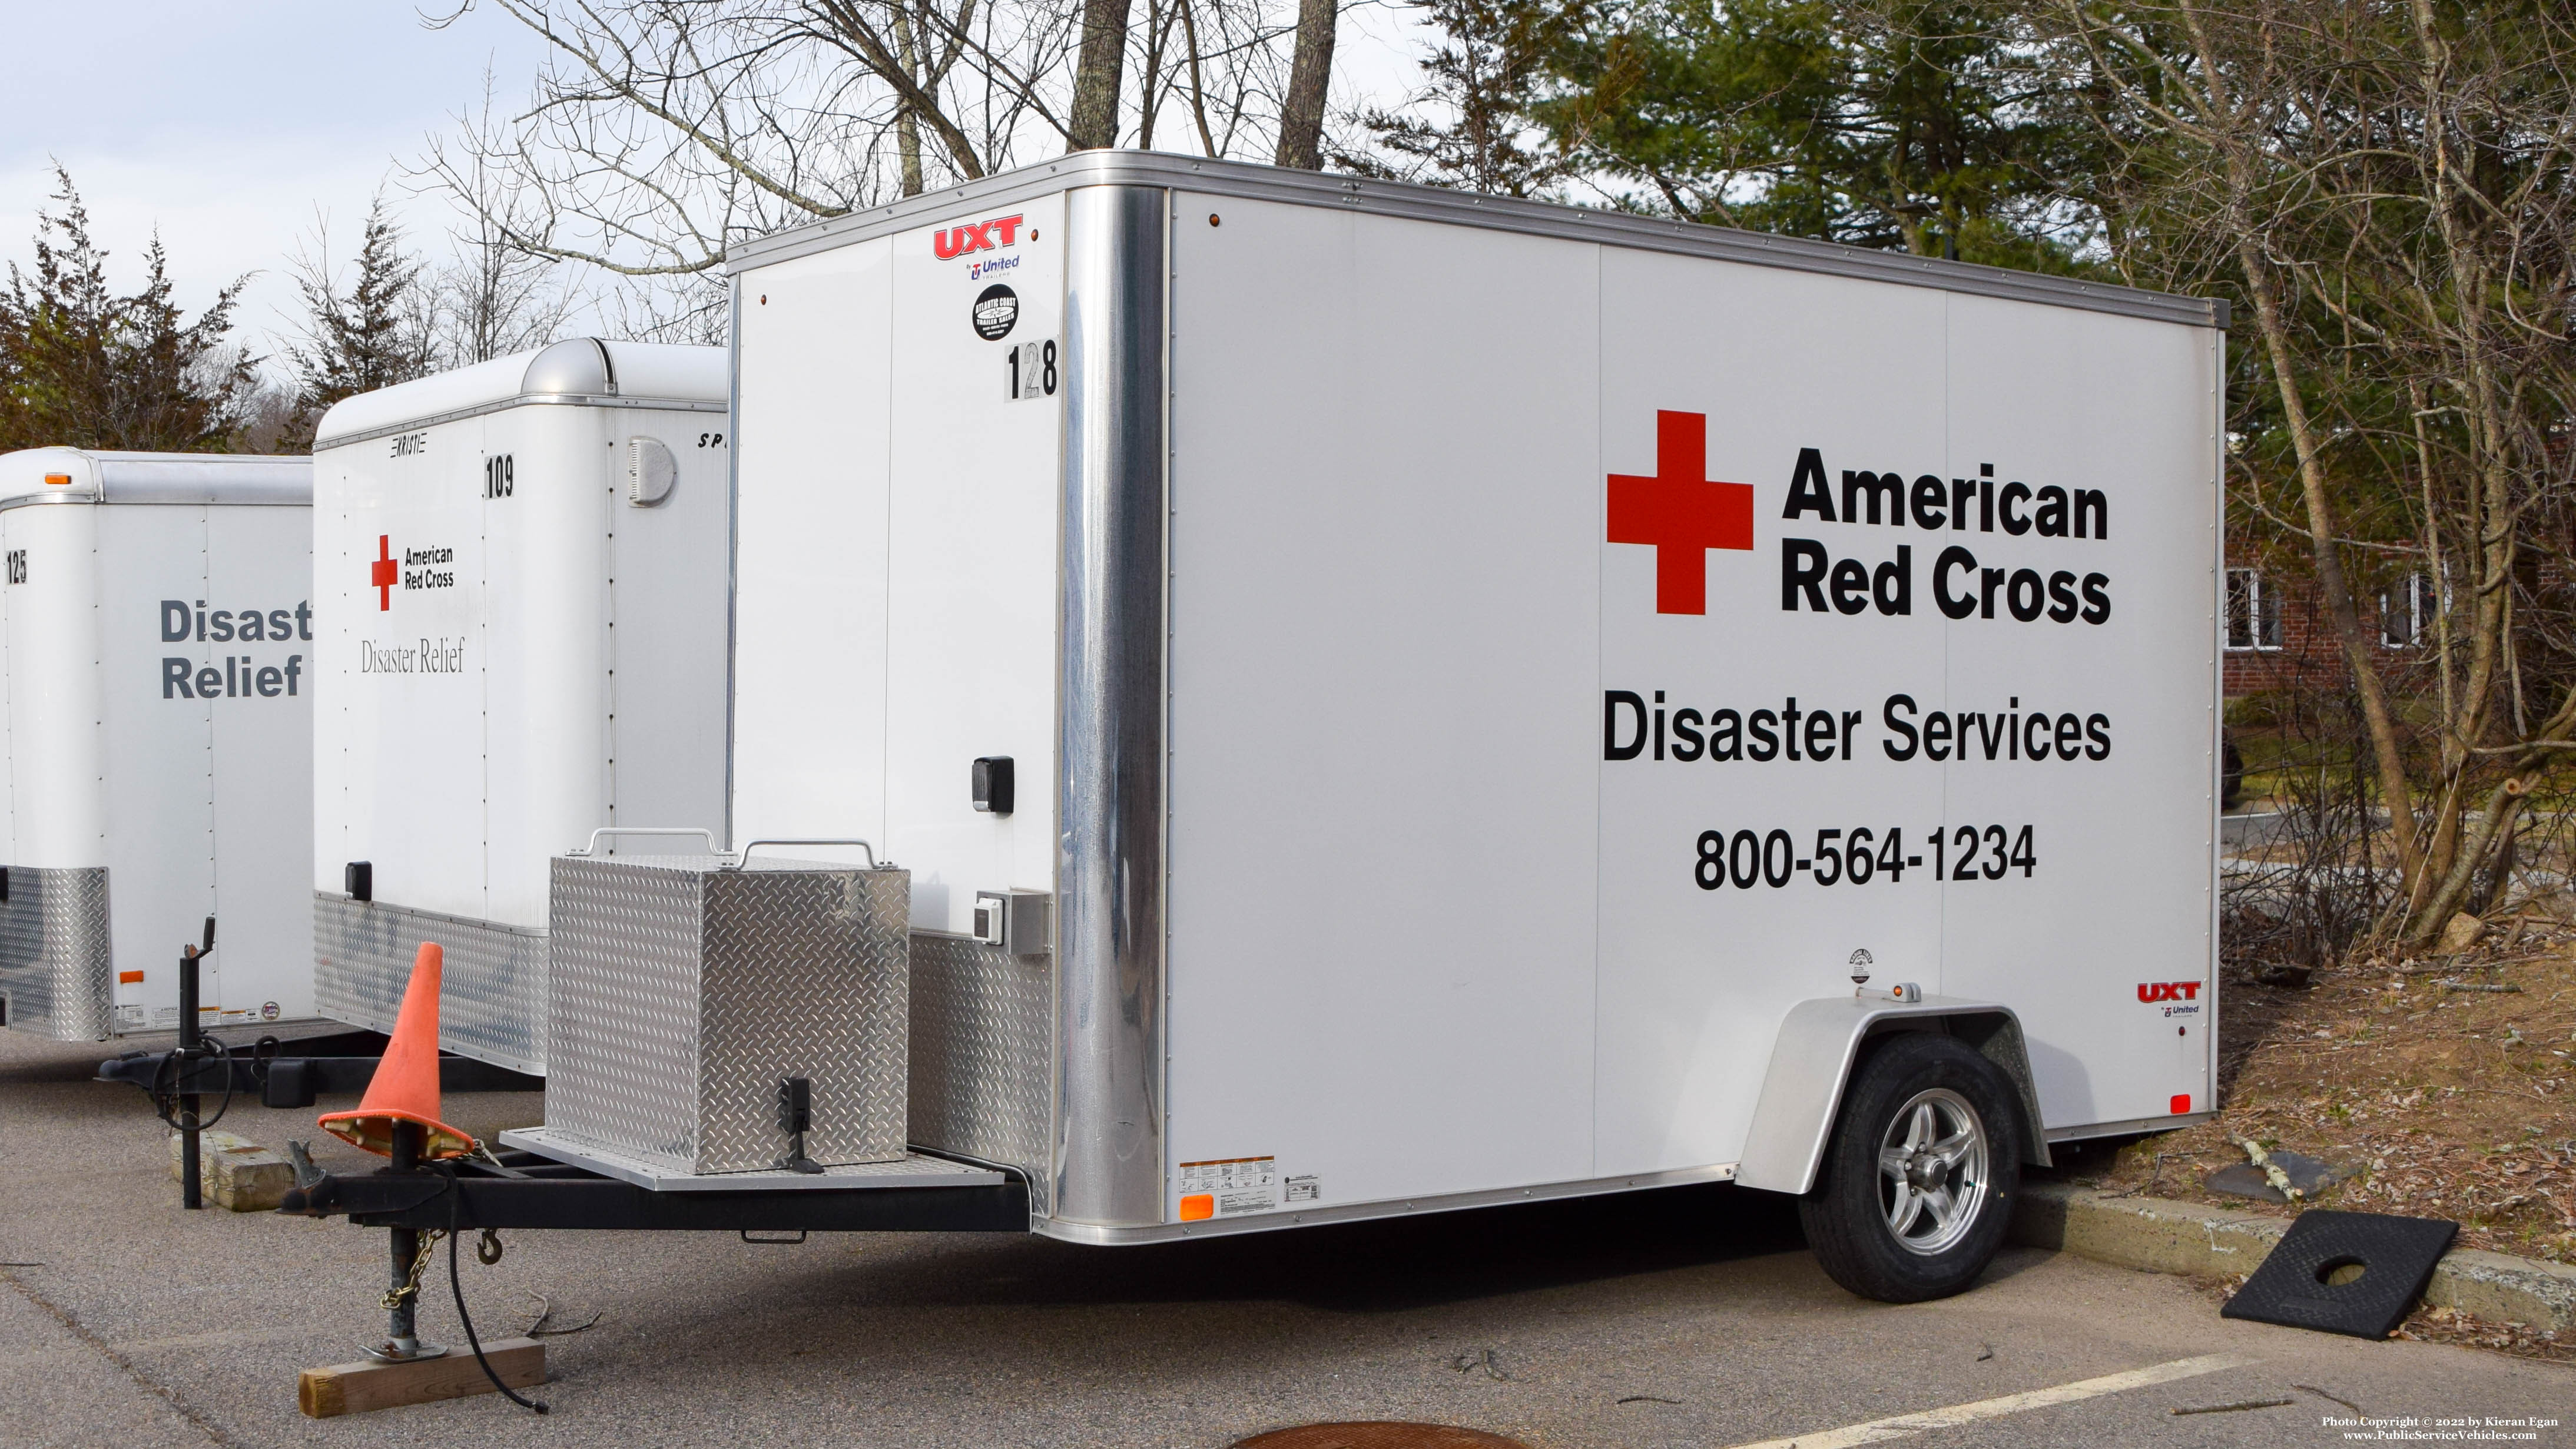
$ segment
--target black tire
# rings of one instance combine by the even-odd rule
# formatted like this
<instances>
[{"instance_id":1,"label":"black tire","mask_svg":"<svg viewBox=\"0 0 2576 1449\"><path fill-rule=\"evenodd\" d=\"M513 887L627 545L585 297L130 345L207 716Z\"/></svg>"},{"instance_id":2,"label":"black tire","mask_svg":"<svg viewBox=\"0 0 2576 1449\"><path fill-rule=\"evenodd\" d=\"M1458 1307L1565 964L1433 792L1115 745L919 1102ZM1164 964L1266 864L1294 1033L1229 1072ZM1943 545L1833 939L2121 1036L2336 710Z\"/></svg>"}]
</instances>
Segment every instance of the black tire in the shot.
<instances>
[{"instance_id":1,"label":"black tire","mask_svg":"<svg viewBox=\"0 0 2576 1449\"><path fill-rule=\"evenodd\" d=\"M1850 1084L1814 1188L1798 1204L1809 1245L1829 1277L1856 1295L1884 1302L1918 1302L1955 1295L1976 1280L2000 1245L2017 1195L2022 1133L2015 1089L1998 1066L1954 1038L1921 1030L1881 1038ZM1970 1166L1975 1154L1963 1145L1940 1152L1914 1152L1901 1200L1897 1177L1882 1169L1880 1150L1896 1134L1900 1113L1912 1128L1931 1123L1930 1146L1959 1142L1964 1108L1982 1134L1982 1167ZM1914 1203L1903 1242L1892 1219L1906 1200ZM1937 1207L1945 1201L1953 1206L1946 1218ZM1900 1136L1894 1151L1917 1138Z\"/></svg>"}]
</instances>

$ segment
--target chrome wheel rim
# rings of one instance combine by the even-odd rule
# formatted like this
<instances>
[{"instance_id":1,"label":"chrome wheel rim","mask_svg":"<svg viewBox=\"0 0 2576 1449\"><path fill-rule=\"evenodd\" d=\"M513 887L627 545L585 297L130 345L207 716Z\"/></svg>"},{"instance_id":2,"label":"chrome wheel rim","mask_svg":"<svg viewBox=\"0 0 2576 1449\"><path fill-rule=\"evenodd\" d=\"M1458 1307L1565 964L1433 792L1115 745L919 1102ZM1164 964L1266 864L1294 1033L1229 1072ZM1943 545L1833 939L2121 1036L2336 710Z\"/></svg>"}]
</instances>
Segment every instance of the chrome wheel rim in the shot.
<instances>
[{"instance_id":1,"label":"chrome wheel rim","mask_svg":"<svg viewBox=\"0 0 2576 1449\"><path fill-rule=\"evenodd\" d=\"M1975 1227L1989 1194L1988 1139L1979 1114L1965 1098L1948 1088L1930 1088L1915 1095L1892 1118L1879 1151L1879 1195L1886 1225L1897 1243L1909 1252L1932 1257L1955 1247Z\"/></svg>"}]
</instances>

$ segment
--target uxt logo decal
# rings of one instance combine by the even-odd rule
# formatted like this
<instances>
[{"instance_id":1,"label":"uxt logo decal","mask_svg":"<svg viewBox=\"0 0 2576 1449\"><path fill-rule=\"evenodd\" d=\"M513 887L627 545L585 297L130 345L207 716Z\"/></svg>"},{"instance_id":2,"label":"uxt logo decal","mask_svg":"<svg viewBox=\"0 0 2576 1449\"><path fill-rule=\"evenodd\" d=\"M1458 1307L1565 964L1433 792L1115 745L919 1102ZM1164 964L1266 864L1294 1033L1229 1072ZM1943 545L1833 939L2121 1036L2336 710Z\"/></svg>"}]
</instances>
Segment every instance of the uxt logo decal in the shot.
<instances>
[{"instance_id":1,"label":"uxt logo decal","mask_svg":"<svg viewBox=\"0 0 2576 1449\"><path fill-rule=\"evenodd\" d=\"M2141 983L2137 985L2138 1000L2142 1003L2179 1000L2186 1001L2196 1001L2199 988L2202 983L2195 981Z\"/></svg>"},{"instance_id":2,"label":"uxt logo decal","mask_svg":"<svg viewBox=\"0 0 2576 1449\"><path fill-rule=\"evenodd\" d=\"M1753 544L1753 486L1706 479L1706 414L1657 411L1657 473L1651 476L1608 475L1607 543L1645 545L1656 548L1656 613L1702 615L1706 613L1706 559L1708 549L1752 550Z\"/></svg>"},{"instance_id":3,"label":"uxt logo decal","mask_svg":"<svg viewBox=\"0 0 2576 1449\"><path fill-rule=\"evenodd\" d=\"M1022 215L1016 214L978 223L966 223L936 231L933 240L934 253L945 261L971 252L1016 244L1016 232L1023 219Z\"/></svg>"}]
</instances>

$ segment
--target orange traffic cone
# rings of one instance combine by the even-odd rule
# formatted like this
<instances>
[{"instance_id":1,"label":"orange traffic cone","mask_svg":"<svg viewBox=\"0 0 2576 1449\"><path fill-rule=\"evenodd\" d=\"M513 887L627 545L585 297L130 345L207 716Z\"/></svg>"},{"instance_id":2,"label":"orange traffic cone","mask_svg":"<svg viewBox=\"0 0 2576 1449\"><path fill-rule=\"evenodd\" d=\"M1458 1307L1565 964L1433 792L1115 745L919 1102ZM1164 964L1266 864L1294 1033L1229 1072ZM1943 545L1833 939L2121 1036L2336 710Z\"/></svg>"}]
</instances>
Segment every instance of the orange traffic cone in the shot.
<instances>
[{"instance_id":1,"label":"orange traffic cone","mask_svg":"<svg viewBox=\"0 0 2576 1449\"><path fill-rule=\"evenodd\" d=\"M474 1151L473 1137L440 1121L438 1013L443 955L438 943L422 943L391 1038L357 1110L322 1115L317 1122L325 1130L369 1152L390 1157L395 1122L410 1122L423 1128L422 1160L455 1157Z\"/></svg>"}]
</instances>

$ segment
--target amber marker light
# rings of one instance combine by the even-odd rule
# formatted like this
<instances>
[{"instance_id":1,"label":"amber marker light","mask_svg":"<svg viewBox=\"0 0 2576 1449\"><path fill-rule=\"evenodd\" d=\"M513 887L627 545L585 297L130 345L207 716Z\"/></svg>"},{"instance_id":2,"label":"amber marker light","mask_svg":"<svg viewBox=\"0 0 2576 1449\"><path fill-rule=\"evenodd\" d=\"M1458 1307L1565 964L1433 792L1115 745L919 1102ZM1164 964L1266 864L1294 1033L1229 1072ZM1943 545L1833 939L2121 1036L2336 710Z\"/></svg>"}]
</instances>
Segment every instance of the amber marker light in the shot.
<instances>
[{"instance_id":1,"label":"amber marker light","mask_svg":"<svg viewBox=\"0 0 2576 1449\"><path fill-rule=\"evenodd\" d=\"M71 475L64 473L50 473L45 475L44 480L47 485L58 486L68 486L72 481Z\"/></svg>"}]
</instances>

